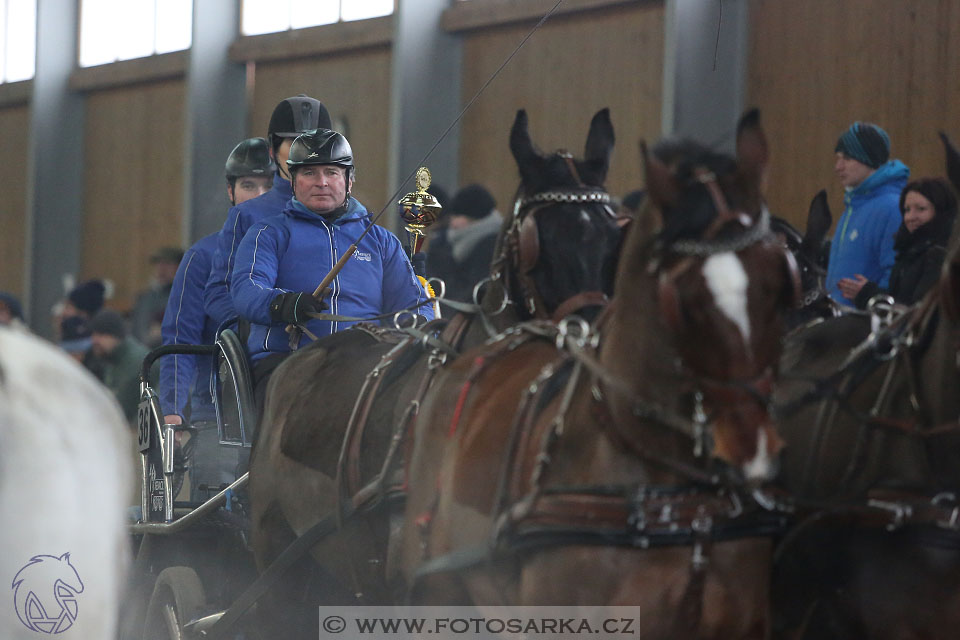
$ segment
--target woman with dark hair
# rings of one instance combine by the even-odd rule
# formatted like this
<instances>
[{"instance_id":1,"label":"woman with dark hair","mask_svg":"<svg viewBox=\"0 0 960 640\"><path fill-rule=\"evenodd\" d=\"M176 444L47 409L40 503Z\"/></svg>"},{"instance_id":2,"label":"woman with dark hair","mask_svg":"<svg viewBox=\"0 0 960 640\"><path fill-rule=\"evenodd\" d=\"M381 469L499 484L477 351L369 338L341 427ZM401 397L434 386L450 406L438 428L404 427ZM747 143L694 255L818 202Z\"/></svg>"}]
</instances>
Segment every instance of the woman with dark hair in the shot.
<instances>
[{"instance_id":1,"label":"woman with dark hair","mask_svg":"<svg viewBox=\"0 0 960 640\"><path fill-rule=\"evenodd\" d=\"M901 194L899 204L903 221L895 237L896 261L892 268L888 290L881 290L876 284L858 274L855 279L847 278L841 280L838 284L845 297L854 301L857 307L863 309L874 295L886 293L892 296L897 304L914 305L932 288L939 278L958 205L950 184L940 178L924 178L907 183Z\"/></svg>"}]
</instances>

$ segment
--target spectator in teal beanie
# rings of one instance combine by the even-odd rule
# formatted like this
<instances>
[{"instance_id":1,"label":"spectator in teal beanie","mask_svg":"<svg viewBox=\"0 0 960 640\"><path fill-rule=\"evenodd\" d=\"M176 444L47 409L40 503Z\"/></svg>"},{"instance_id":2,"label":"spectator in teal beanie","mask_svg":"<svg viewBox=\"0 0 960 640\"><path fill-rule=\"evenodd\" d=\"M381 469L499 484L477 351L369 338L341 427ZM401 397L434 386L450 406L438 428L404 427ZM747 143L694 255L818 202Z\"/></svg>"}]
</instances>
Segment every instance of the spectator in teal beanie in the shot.
<instances>
[{"instance_id":1,"label":"spectator in teal beanie","mask_svg":"<svg viewBox=\"0 0 960 640\"><path fill-rule=\"evenodd\" d=\"M835 172L845 189L844 211L837 225L833 238L825 286L831 298L842 305L852 306L852 300L844 296L844 289L856 283L872 281L882 288L887 288L891 270L895 261L894 238L901 224L899 204L900 195L909 177L909 168L899 160L890 158L890 140L888 134L876 124L855 122L840 137L835 148Z\"/></svg>"}]
</instances>

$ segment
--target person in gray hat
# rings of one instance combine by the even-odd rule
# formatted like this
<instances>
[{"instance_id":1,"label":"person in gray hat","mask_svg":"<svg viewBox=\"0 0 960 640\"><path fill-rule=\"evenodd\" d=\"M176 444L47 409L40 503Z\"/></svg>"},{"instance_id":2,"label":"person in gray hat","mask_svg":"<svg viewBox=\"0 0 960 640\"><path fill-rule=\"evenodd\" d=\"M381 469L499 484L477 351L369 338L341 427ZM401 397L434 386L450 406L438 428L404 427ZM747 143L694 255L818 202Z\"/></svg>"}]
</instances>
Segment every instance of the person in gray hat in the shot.
<instances>
[{"instance_id":1,"label":"person in gray hat","mask_svg":"<svg viewBox=\"0 0 960 640\"><path fill-rule=\"evenodd\" d=\"M183 250L178 247L161 247L150 256L152 275L150 285L137 295L130 314L132 335L139 341L151 348L159 346L161 342L161 323L176 272L184 254Z\"/></svg>"}]
</instances>

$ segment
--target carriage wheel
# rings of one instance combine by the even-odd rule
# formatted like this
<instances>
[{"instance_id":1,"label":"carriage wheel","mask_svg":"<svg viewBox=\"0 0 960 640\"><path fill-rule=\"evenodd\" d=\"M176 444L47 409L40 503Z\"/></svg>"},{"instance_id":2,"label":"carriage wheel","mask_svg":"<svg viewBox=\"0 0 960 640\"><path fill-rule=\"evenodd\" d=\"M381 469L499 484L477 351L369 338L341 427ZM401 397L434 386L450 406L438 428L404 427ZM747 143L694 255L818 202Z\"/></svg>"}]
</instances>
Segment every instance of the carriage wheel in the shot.
<instances>
[{"instance_id":1,"label":"carriage wheel","mask_svg":"<svg viewBox=\"0 0 960 640\"><path fill-rule=\"evenodd\" d=\"M146 613L142 636L143 640L185 640L188 636L182 627L196 617L205 603L204 591L195 570L187 567L168 567L159 574Z\"/></svg>"}]
</instances>

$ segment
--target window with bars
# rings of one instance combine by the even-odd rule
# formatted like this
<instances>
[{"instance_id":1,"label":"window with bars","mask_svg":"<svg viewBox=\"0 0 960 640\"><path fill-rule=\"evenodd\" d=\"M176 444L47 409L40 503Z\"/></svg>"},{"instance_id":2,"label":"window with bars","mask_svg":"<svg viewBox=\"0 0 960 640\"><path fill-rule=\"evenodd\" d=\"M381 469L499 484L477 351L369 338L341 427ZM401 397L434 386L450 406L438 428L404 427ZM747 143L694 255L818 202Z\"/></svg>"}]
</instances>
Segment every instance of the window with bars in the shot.
<instances>
[{"instance_id":1,"label":"window with bars","mask_svg":"<svg viewBox=\"0 0 960 640\"><path fill-rule=\"evenodd\" d=\"M256 35L336 23L342 21L351 21L390 15L394 10L394 0L297 0L243 0L241 31L243 35Z\"/></svg>"},{"instance_id":2,"label":"window with bars","mask_svg":"<svg viewBox=\"0 0 960 640\"><path fill-rule=\"evenodd\" d=\"M36 0L0 0L0 83L15 82L33 78L35 73L36 59Z\"/></svg>"},{"instance_id":3,"label":"window with bars","mask_svg":"<svg viewBox=\"0 0 960 640\"><path fill-rule=\"evenodd\" d=\"M190 48L192 39L193 0L81 0L79 66L86 67L183 50Z\"/></svg>"}]
</instances>

